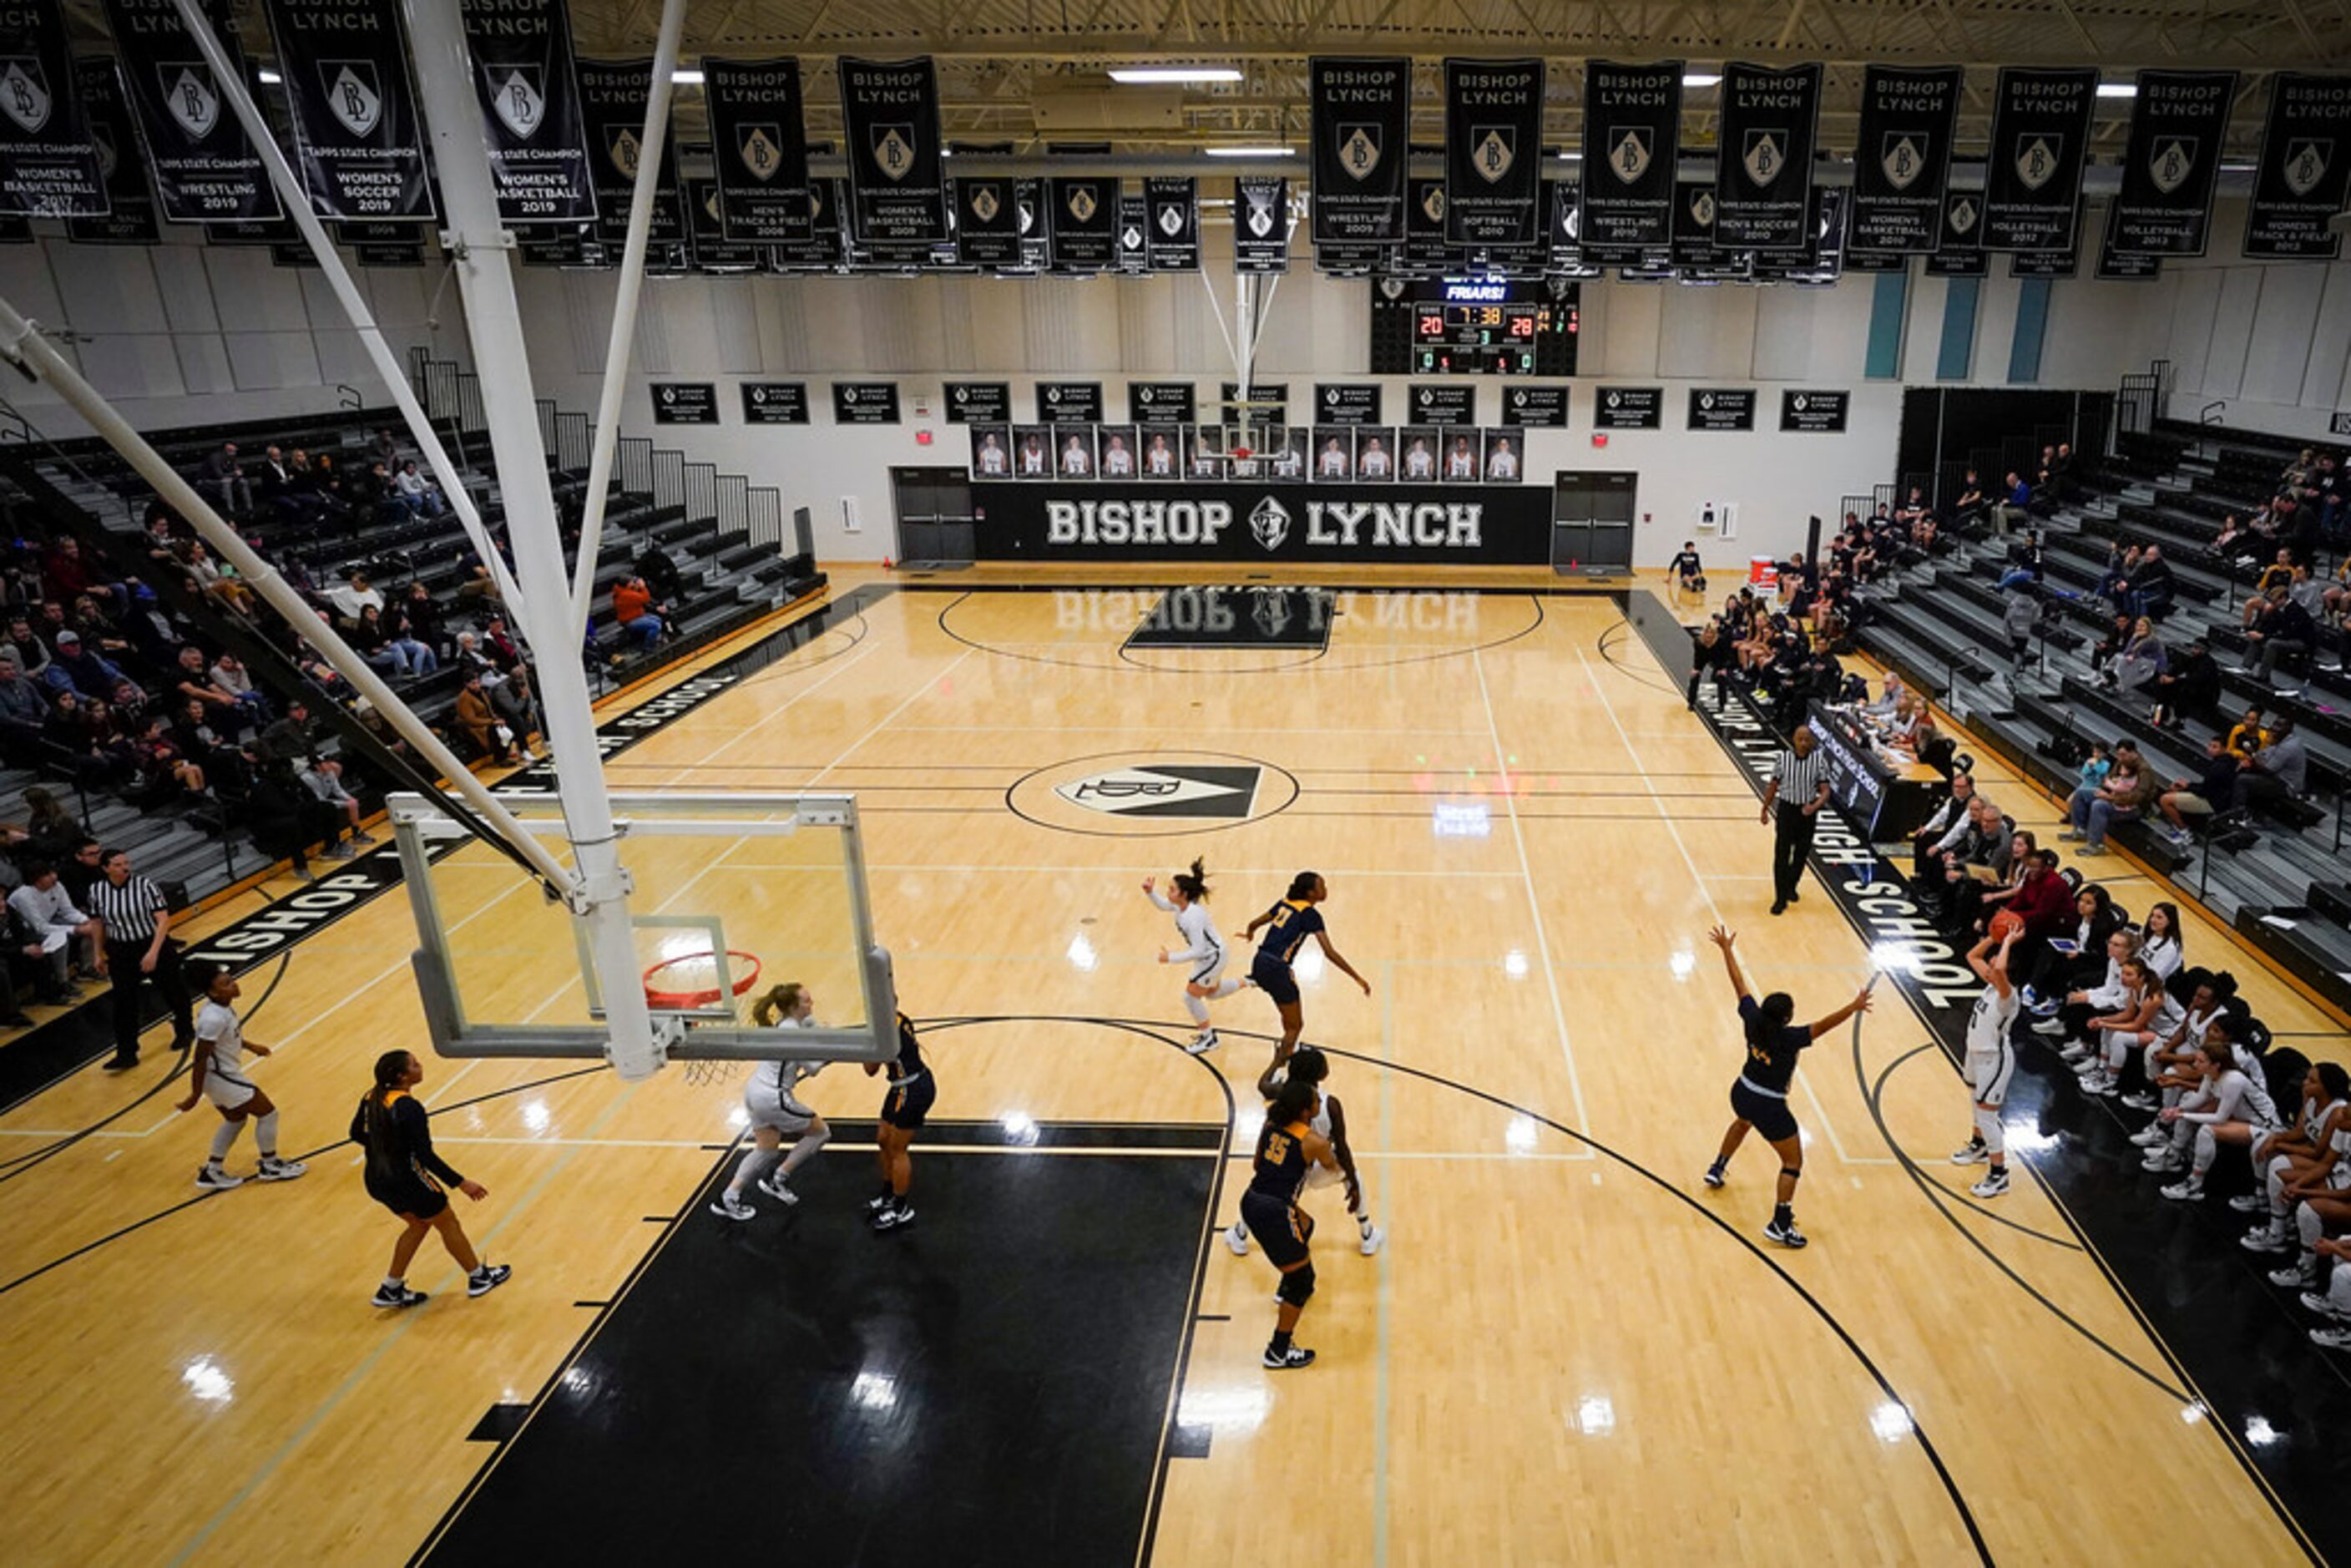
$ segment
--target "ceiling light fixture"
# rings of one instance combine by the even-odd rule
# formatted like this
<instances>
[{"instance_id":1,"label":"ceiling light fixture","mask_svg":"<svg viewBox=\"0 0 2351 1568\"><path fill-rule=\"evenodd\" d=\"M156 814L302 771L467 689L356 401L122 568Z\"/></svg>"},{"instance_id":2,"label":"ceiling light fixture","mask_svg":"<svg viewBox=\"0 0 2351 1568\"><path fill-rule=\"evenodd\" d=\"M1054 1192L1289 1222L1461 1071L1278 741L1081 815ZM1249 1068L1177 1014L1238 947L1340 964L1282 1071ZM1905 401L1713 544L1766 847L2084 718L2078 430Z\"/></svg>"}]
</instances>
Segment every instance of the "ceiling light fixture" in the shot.
<instances>
[{"instance_id":1,"label":"ceiling light fixture","mask_svg":"<svg viewBox=\"0 0 2351 1568\"><path fill-rule=\"evenodd\" d=\"M1283 158L1294 155L1294 149L1287 145L1244 145L1240 146L1212 146L1202 149L1207 156L1224 158Z\"/></svg>"},{"instance_id":2,"label":"ceiling light fixture","mask_svg":"<svg viewBox=\"0 0 2351 1568\"><path fill-rule=\"evenodd\" d=\"M1698 89L1714 87L1719 84L1721 78L1720 73L1701 71L1686 72L1682 85L1687 89Z\"/></svg>"},{"instance_id":3,"label":"ceiling light fixture","mask_svg":"<svg viewBox=\"0 0 2351 1568\"><path fill-rule=\"evenodd\" d=\"M671 79L674 85L695 86L703 85L705 78L703 70L697 67L683 67L674 68Z\"/></svg>"},{"instance_id":4,"label":"ceiling light fixture","mask_svg":"<svg viewBox=\"0 0 2351 1568\"><path fill-rule=\"evenodd\" d=\"M1153 84L1198 84L1239 82L1244 75L1238 68L1217 66L1154 66L1144 67L1113 68L1106 72L1113 82L1130 85Z\"/></svg>"},{"instance_id":5,"label":"ceiling light fixture","mask_svg":"<svg viewBox=\"0 0 2351 1568\"><path fill-rule=\"evenodd\" d=\"M278 85L284 79L278 71L266 68L262 68L256 71L257 79L264 85Z\"/></svg>"},{"instance_id":6,"label":"ceiling light fixture","mask_svg":"<svg viewBox=\"0 0 2351 1568\"><path fill-rule=\"evenodd\" d=\"M2096 90L2096 96L2102 99L2131 99L2136 97L2137 91L2136 84L2131 82L2101 82Z\"/></svg>"}]
</instances>

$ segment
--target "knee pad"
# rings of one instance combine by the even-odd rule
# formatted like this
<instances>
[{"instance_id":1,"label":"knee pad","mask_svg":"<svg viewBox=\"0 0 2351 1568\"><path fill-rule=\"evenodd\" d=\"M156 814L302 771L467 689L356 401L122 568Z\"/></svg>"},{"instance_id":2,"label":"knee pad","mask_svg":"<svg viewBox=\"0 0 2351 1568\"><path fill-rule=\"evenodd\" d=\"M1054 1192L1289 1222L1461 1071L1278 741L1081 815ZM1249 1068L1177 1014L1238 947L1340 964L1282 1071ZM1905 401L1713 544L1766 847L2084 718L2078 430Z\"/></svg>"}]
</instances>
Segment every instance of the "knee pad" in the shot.
<instances>
[{"instance_id":1,"label":"knee pad","mask_svg":"<svg viewBox=\"0 0 2351 1568\"><path fill-rule=\"evenodd\" d=\"M830 1124L826 1124L811 1127L801 1134L798 1141L799 1145L812 1150L821 1147L830 1139Z\"/></svg>"},{"instance_id":2,"label":"knee pad","mask_svg":"<svg viewBox=\"0 0 2351 1568\"><path fill-rule=\"evenodd\" d=\"M1283 1275L1277 1292L1280 1300L1290 1306L1302 1309L1317 1289L1313 1264L1310 1262Z\"/></svg>"},{"instance_id":3,"label":"knee pad","mask_svg":"<svg viewBox=\"0 0 2351 1568\"><path fill-rule=\"evenodd\" d=\"M1782 1175L1792 1181L1800 1180L1802 1175L1801 1167L1783 1166Z\"/></svg>"},{"instance_id":4,"label":"knee pad","mask_svg":"<svg viewBox=\"0 0 2351 1568\"><path fill-rule=\"evenodd\" d=\"M2316 1211L2307 1203L2297 1205L2294 1216L2302 1250L2306 1253L2314 1253L2318 1240L2324 1237L2324 1221Z\"/></svg>"},{"instance_id":5,"label":"knee pad","mask_svg":"<svg viewBox=\"0 0 2351 1568\"><path fill-rule=\"evenodd\" d=\"M2194 1163L2199 1169L2209 1168L2217 1155L2217 1141L2210 1125L2199 1125L2194 1140Z\"/></svg>"},{"instance_id":6,"label":"knee pad","mask_svg":"<svg viewBox=\"0 0 2351 1568\"><path fill-rule=\"evenodd\" d=\"M1987 1150L1993 1155L2004 1155L2004 1130L1999 1111L1979 1107L1974 1110L1974 1125Z\"/></svg>"}]
</instances>

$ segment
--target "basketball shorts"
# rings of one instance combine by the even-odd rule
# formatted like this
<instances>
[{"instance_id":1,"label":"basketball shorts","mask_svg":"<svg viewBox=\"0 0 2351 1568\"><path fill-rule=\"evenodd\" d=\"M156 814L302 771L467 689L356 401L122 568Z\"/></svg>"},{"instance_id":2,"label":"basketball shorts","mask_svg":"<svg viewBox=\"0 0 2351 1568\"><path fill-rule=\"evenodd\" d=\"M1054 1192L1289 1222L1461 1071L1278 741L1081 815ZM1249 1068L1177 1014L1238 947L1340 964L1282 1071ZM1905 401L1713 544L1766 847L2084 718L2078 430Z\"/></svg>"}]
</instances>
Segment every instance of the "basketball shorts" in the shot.
<instances>
[{"instance_id":1,"label":"basketball shorts","mask_svg":"<svg viewBox=\"0 0 2351 1568\"><path fill-rule=\"evenodd\" d=\"M1261 953L1253 965L1250 977L1253 983L1279 1006L1290 1006L1298 1003L1301 995L1294 974L1289 965Z\"/></svg>"},{"instance_id":2,"label":"basketball shorts","mask_svg":"<svg viewBox=\"0 0 2351 1568\"><path fill-rule=\"evenodd\" d=\"M371 1171L365 1183L369 1195L395 1215L430 1220L435 1218L449 1206L444 1190L419 1177L381 1177Z\"/></svg>"},{"instance_id":3,"label":"basketball shorts","mask_svg":"<svg viewBox=\"0 0 2351 1568\"><path fill-rule=\"evenodd\" d=\"M235 1111L249 1103L258 1092L256 1087L245 1080L214 1071L207 1074L204 1087L205 1097L215 1107L224 1112Z\"/></svg>"},{"instance_id":4,"label":"basketball shorts","mask_svg":"<svg viewBox=\"0 0 2351 1568\"><path fill-rule=\"evenodd\" d=\"M905 1131L913 1131L922 1127L935 1099L936 1086L932 1074L926 1070L917 1076L893 1085L886 1098L880 1118L886 1124Z\"/></svg>"},{"instance_id":5,"label":"basketball shorts","mask_svg":"<svg viewBox=\"0 0 2351 1568\"><path fill-rule=\"evenodd\" d=\"M1221 979L1228 962L1226 954L1221 950L1208 957L1195 963L1187 977L1187 984L1213 988Z\"/></svg>"},{"instance_id":6,"label":"basketball shorts","mask_svg":"<svg viewBox=\"0 0 2351 1568\"><path fill-rule=\"evenodd\" d=\"M1769 1141L1779 1142L1799 1134L1798 1124L1785 1098L1766 1093L1754 1088L1742 1078L1735 1081L1730 1092L1730 1103L1735 1116L1748 1122Z\"/></svg>"},{"instance_id":7,"label":"basketball shorts","mask_svg":"<svg viewBox=\"0 0 2351 1568\"><path fill-rule=\"evenodd\" d=\"M1314 1228L1313 1219L1301 1208L1280 1197L1254 1191L1245 1192L1240 1201L1240 1218L1277 1269L1285 1270L1309 1260L1309 1243Z\"/></svg>"},{"instance_id":8,"label":"basketball shorts","mask_svg":"<svg viewBox=\"0 0 2351 1568\"><path fill-rule=\"evenodd\" d=\"M2012 1049L2004 1046L1996 1051L1968 1051L1965 1063L1965 1075L1976 1103L1994 1109L2002 1107L2014 1072L2015 1054Z\"/></svg>"},{"instance_id":9,"label":"basketball shorts","mask_svg":"<svg viewBox=\"0 0 2351 1568\"><path fill-rule=\"evenodd\" d=\"M744 1103L751 1126L772 1129L789 1137L796 1137L808 1131L813 1121L813 1114L796 1112L788 1105L780 1103L772 1096L747 1086L744 1095Z\"/></svg>"}]
</instances>

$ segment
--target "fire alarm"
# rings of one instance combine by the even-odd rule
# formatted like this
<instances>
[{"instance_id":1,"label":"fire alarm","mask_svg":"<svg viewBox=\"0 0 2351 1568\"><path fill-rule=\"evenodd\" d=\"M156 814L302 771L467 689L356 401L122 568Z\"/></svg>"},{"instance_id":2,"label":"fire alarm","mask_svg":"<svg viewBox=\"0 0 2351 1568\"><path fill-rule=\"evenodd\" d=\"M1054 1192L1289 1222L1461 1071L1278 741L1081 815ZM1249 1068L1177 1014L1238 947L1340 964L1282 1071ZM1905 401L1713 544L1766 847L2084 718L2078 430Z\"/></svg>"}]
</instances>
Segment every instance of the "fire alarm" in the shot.
<instances>
[{"instance_id":1,"label":"fire alarm","mask_svg":"<svg viewBox=\"0 0 2351 1568\"><path fill-rule=\"evenodd\" d=\"M928 429L919 429L915 434L915 442L917 445L925 446L932 444L934 433Z\"/></svg>"},{"instance_id":2,"label":"fire alarm","mask_svg":"<svg viewBox=\"0 0 2351 1568\"><path fill-rule=\"evenodd\" d=\"M1595 432L1591 435L1591 444L1593 448L1605 448L1610 442L1607 434Z\"/></svg>"}]
</instances>

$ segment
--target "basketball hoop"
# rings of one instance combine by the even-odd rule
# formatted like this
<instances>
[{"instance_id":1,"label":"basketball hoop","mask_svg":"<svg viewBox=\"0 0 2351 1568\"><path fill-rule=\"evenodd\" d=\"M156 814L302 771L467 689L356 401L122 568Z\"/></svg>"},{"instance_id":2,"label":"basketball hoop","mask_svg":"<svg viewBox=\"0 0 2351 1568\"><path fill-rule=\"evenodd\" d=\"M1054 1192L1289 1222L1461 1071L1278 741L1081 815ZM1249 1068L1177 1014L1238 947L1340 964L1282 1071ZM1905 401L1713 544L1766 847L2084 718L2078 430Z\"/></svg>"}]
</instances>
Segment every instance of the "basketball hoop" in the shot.
<instances>
[{"instance_id":1,"label":"basketball hoop","mask_svg":"<svg viewBox=\"0 0 2351 1568\"><path fill-rule=\"evenodd\" d=\"M1237 461L1247 461L1253 455L1253 449L1246 444L1239 444L1230 448L1230 456Z\"/></svg>"},{"instance_id":2,"label":"basketball hoop","mask_svg":"<svg viewBox=\"0 0 2351 1568\"><path fill-rule=\"evenodd\" d=\"M723 995L718 965L712 952L683 953L657 962L644 969L643 978L648 1009L660 1012L687 1012L703 1010L720 1003ZM761 972L761 965L755 954L729 948L726 955L733 995L739 997L756 986Z\"/></svg>"}]
</instances>

